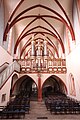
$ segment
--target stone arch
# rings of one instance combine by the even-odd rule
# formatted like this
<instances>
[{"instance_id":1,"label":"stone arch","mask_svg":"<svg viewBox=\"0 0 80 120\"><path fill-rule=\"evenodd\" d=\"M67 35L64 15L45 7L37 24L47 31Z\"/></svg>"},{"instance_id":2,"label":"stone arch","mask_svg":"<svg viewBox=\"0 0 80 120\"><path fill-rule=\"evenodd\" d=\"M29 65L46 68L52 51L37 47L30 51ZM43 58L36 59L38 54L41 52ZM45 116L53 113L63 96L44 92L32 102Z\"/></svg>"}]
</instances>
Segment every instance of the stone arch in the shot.
<instances>
[{"instance_id":1,"label":"stone arch","mask_svg":"<svg viewBox=\"0 0 80 120\"><path fill-rule=\"evenodd\" d=\"M13 85L16 81L18 79L18 75L16 73L12 76L11 87L11 89Z\"/></svg>"},{"instance_id":2,"label":"stone arch","mask_svg":"<svg viewBox=\"0 0 80 120\"><path fill-rule=\"evenodd\" d=\"M38 90L38 88L37 84L34 80L34 79L27 75L24 75L20 77L15 83L12 90L13 95L17 95L19 92L23 90L24 92L26 90L29 94L30 90L30 87L33 87L31 85L35 84L36 89L35 87L36 90L34 91Z\"/></svg>"},{"instance_id":3,"label":"stone arch","mask_svg":"<svg viewBox=\"0 0 80 120\"><path fill-rule=\"evenodd\" d=\"M43 89L46 87L51 89L52 87L52 94L56 92L61 92L63 94L67 95L68 91L67 93L67 89L66 85L61 78L55 75L52 75L50 76L43 82L42 87L42 91L43 93ZM49 90L48 89L48 91L49 91Z\"/></svg>"},{"instance_id":4,"label":"stone arch","mask_svg":"<svg viewBox=\"0 0 80 120\"><path fill-rule=\"evenodd\" d=\"M12 95L12 90L14 85L18 79L18 74L16 73L14 73L12 77L11 83L10 96Z\"/></svg>"}]
</instances>

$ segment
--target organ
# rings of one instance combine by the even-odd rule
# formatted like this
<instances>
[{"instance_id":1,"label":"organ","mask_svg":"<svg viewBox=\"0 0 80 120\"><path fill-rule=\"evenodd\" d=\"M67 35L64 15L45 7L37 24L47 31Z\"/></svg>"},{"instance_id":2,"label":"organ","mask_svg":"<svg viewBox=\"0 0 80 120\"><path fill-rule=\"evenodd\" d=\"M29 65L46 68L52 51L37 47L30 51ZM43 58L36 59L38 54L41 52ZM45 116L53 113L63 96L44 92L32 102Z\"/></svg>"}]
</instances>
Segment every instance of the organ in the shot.
<instances>
[{"instance_id":1,"label":"organ","mask_svg":"<svg viewBox=\"0 0 80 120\"><path fill-rule=\"evenodd\" d=\"M39 39L37 40L39 41L35 41L34 37L32 37L31 44L31 60L33 64L33 60L36 64L35 63L35 68L36 66L39 71L42 67L46 67L48 59L49 55L48 57L48 46L47 41L45 36L43 41Z\"/></svg>"}]
</instances>

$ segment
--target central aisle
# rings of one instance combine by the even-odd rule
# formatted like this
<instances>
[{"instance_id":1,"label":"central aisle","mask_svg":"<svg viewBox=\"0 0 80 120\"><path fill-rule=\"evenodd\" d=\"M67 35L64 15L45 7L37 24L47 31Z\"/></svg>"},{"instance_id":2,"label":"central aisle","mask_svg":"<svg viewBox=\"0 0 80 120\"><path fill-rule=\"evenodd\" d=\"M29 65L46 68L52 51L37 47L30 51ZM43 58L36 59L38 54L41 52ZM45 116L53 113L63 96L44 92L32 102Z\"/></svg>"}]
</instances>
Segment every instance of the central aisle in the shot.
<instances>
[{"instance_id":1,"label":"central aisle","mask_svg":"<svg viewBox=\"0 0 80 120\"><path fill-rule=\"evenodd\" d=\"M25 119L28 120L28 119L35 120L80 120L80 115L79 114L77 115L58 115L50 114L50 111L47 110L45 105L44 102L32 101L31 100L30 107L31 105L30 109L30 113L29 114L25 114ZM41 118L40 119L40 117L41 117Z\"/></svg>"},{"instance_id":2,"label":"central aisle","mask_svg":"<svg viewBox=\"0 0 80 120\"><path fill-rule=\"evenodd\" d=\"M31 101L30 106L31 106L30 109L30 114L28 115L27 113L25 116L26 119L29 119L27 118L32 119L39 119L39 117L43 117L41 118L45 119L43 118L48 119L51 118L49 119L54 118L52 116L54 115L51 115L49 111L47 111L46 107L44 103L44 102Z\"/></svg>"}]
</instances>

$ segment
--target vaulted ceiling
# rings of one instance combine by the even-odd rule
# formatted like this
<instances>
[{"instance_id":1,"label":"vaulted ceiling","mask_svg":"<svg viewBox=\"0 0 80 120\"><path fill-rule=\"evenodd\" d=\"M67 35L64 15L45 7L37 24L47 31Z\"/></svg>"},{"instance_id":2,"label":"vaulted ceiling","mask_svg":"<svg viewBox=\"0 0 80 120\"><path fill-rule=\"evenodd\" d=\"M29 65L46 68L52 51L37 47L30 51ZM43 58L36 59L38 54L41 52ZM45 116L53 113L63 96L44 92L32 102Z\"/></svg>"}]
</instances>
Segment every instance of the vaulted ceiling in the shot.
<instances>
[{"instance_id":1,"label":"vaulted ceiling","mask_svg":"<svg viewBox=\"0 0 80 120\"><path fill-rule=\"evenodd\" d=\"M7 39L7 35L12 27L14 30L14 36L15 44L14 49L14 53L15 55L18 48L19 46L20 52L20 58L23 54L25 57L28 51L29 51L31 47L31 43L32 35L34 35L34 38L36 42L36 44L38 40L43 41L45 36L48 42L48 46L49 51L51 51L54 56L55 52L58 58L59 56L59 47L61 47L62 53L66 54L65 53L64 40L65 27L67 27L70 32L73 41L75 39L73 27L72 17L73 5L73 0L4 0L5 16L5 27L3 41L6 41Z\"/></svg>"}]
</instances>

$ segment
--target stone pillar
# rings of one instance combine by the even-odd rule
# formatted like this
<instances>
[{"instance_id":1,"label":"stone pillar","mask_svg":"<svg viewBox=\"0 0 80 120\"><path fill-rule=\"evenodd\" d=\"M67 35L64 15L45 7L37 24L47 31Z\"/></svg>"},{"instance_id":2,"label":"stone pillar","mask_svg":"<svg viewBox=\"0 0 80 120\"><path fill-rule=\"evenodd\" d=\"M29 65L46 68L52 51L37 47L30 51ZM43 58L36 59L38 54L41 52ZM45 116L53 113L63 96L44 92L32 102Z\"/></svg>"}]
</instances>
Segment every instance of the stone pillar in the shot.
<instances>
[{"instance_id":1,"label":"stone pillar","mask_svg":"<svg viewBox=\"0 0 80 120\"><path fill-rule=\"evenodd\" d=\"M41 102L42 100L42 92L41 83L41 79L39 75L38 77L38 101Z\"/></svg>"}]
</instances>

